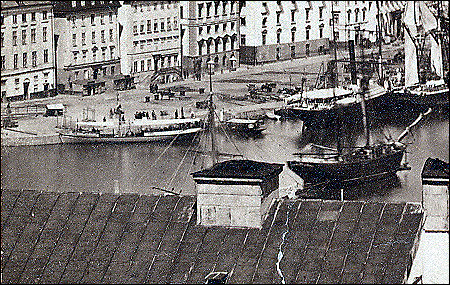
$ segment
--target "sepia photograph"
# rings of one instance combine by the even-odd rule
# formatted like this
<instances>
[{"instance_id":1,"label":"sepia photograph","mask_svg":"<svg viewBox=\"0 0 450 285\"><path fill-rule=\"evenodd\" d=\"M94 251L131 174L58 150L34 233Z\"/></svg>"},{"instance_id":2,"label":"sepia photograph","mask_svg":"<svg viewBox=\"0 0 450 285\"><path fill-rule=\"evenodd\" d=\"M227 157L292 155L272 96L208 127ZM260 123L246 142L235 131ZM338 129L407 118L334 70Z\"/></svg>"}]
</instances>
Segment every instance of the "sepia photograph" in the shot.
<instances>
[{"instance_id":1,"label":"sepia photograph","mask_svg":"<svg viewBox=\"0 0 450 285\"><path fill-rule=\"evenodd\" d=\"M449 1L1 1L1 284L326 284L449 284L449 23Z\"/></svg>"}]
</instances>

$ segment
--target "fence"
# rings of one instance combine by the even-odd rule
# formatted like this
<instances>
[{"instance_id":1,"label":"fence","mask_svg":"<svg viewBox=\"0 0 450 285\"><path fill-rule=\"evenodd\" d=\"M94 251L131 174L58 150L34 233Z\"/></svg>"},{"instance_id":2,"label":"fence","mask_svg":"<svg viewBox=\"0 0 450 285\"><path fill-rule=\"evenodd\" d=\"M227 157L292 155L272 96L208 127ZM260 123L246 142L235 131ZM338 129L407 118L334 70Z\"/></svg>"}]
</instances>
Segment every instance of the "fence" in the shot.
<instances>
[{"instance_id":1,"label":"fence","mask_svg":"<svg viewBox=\"0 0 450 285\"><path fill-rule=\"evenodd\" d=\"M45 105L31 105L33 106L14 107L10 107L9 109L11 113L10 112L10 117L15 118L27 116L35 116L44 114L46 112L46 108ZM2 108L1 112L1 116L4 117L4 116L8 116L7 109L8 108Z\"/></svg>"}]
</instances>

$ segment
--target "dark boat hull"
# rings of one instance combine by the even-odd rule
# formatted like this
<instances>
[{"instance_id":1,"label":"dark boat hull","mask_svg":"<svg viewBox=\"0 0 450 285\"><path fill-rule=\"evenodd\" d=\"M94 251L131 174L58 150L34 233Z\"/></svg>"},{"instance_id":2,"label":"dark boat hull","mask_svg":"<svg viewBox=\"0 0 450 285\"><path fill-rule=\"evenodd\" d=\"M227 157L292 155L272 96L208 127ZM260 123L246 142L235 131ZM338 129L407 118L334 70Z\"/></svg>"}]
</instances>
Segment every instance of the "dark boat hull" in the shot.
<instances>
[{"instance_id":1,"label":"dark boat hull","mask_svg":"<svg viewBox=\"0 0 450 285\"><path fill-rule=\"evenodd\" d=\"M342 182L351 180L366 179L376 179L376 177L395 172L401 169L401 164L405 150L398 150L393 153L381 156L377 158L355 162L343 162L327 163L313 162L291 161L287 162L289 168L303 179L306 184L315 184L332 181L333 182Z\"/></svg>"},{"instance_id":2,"label":"dark boat hull","mask_svg":"<svg viewBox=\"0 0 450 285\"><path fill-rule=\"evenodd\" d=\"M449 102L449 89L433 92L422 92L424 93L405 91L407 92L401 91L395 91L390 93L391 100L396 100L402 102L409 102L417 105L421 105L429 107L442 106L448 106Z\"/></svg>"}]
</instances>

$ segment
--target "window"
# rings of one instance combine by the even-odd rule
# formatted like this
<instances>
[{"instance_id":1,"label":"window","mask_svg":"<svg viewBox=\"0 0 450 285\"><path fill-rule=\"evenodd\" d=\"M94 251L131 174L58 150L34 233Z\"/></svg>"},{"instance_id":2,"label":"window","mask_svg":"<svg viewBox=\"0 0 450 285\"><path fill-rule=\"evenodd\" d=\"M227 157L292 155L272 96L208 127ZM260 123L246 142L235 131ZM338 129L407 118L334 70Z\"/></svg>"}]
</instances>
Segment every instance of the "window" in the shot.
<instances>
[{"instance_id":1,"label":"window","mask_svg":"<svg viewBox=\"0 0 450 285\"><path fill-rule=\"evenodd\" d=\"M281 42L281 30L280 28L277 32L277 44L280 44Z\"/></svg>"},{"instance_id":2,"label":"window","mask_svg":"<svg viewBox=\"0 0 450 285\"><path fill-rule=\"evenodd\" d=\"M28 14L24 13L22 15L22 22L25 23L27 22L27 15Z\"/></svg>"},{"instance_id":3,"label":"window","mask_svg":"<svg viewBox=\"0 0 450 285\"><path fill-rule=\"evenodd\" d=\"M164 31L165 31L165 26L164 19L160 19L161 24L160 22L161 26L160 24L161 29L159 30Z\"/></svg>"},{"instance_id":4,"label":"window","mask_svg":"<svg viewBox=\"0 0 450 285\"><path fill-rule=\"evenodd\" d=\"M199 27L199 35L201 35L203 31L203 28L201 27Z\"/></svg>"},{"instance_id":5,"label":"window","mask_svg":"<svg viewBox=\"0 0 450 285\"><path fill-rule=\"evenodd\" d=\"M222 2L223 4L223 15L224 15L228 14L226 12L227 6L227 2Z\"/></svg>"},{"instance_id":6,"label":"window","mask_svg":"<svg viewBox=\"0 0 450 285\"><path fill-rule=\"evenodd\" d=\"M360 20L358 19L359 13L359 9L356 9L355 12L355 22L358 22Z\"/></svg>"},{"instance_id":7,"label":"window","mask_svg":"<svg viewBox=\"0 0 450 285\"><path fill-rule=\"evenodd\" d=\"M104 25L105 24L104 19L104 14L102 14L101 13L100 18L101 25Z\"/></svg>"},{"instance_id":8,"label":"window","mask_svg":"<svg viewBox=\"0 0 450 285\"><path fill-rule=\"evenodd\" d=\"M106 48L104 47L102 47L102 60L105 61L106 59Z\"/></svg>"},{"instance_id":9,"label":"window","mask_svg":"<svg viewBox=\"0 0 450 285\"><path fill-rule=\"evenodd\" d=\"M110 42L113 42L114 40L114 36L113 29L111 29L109 30Z\"/></svg>"},{"instance_id":10,"label":"window","mask_svg":"<svg viewBox=\"0 0 450 285\"><path fill-rule=\"evenodd\" d=\"M351 20L351 10L348 10L347 13L347 22L350 22Z\"/></svg>"},{"instance_id":11,"label":"window","mask_svg":"<svg viewBox=\"0 0 450 285\"><path fill-rule=\"evenodd\" d=\"M95 25L95 14L91 14L90 17L91 21L90 19L91 22L91 25Z\"/></svg>"},{"instance_id":12,"label":"window","mask_svg":"<svg viewBox=\"0 0 450 285\"><path fill-rule=\"evenodd\" d=\"M1 58L1 70L5 70L6 68L6 60L4 55L2 55Z\"/></svg>"},{"instance_id":13,"label":"window","mask_svg":"<svg viewBox=\"0 0 450 285\"><path fill-rule=\"evenodd\" d=\"M240 25L242 26L246 26L246 18L245 17L241 17L240 20Z\"/></svg>"},{"instance_id":14,"label":"window","mask_svg":"<svg viewBox=\"0 0 450 285\"><path fill-rule=\"evenodd\" d=\"M295 46L291 46L290 49L291 54L291 58L295 58L295 54L296 56L295 51Z\"/></svg>"},{"instance_id":15,"label":"window","mask_svg":"<svg viewBox=\"0 0 450 285\"><path fill-rule=\"evenodd\" d=\"M262 45L266 45L266 43L267 31L263 31L262 34Z\"/></svg>"},{"instance_id":16,"label":"window","mask_svg":"<svg viewBox=\"0 0 450 285\"><path fill-rule=\"evenodd\" d=\"M234 30L235 26L235 22L231 22L231 28L230 28L232 32Z\"/></svg>"},{"instance_id":17,"label":"window","mask_svg":"<svg viewBox=\"0 0 450 285\"><path fill-rule=\"evenodd\" d=\"M101 30L101 42L104 43L105 43L105 30Z\"/></svg>"},{"instance_id":18,"label":"window","mask_svg":"<svg viewBox=\"0 0 450 285\"><path fill-rule=\"evenodd\" d=\"M32 67L36 67L37 65L37 53L38 52L34 51L32 53Z\"/></svg>"},{"instance_id":19,"label":"window","mask_svg":"<svg viewBox=\"0 0 450 285\"><path fill-rule=\"evenodd\" d=\"M151 62L151 58L147 59L147 70L152 70Z\"/></svg>"},{"instance_id":20,"label":"window","mask_svg":"<svg viewBox=\"0 0 450 285\"><path fill-rule=\"evenodd\" d=\"M32 12L31 15L31 21L36 21L36 12Z\"/></svg>"},{"instance_id":21,"label":"window","mask_svg":"<svg viewBox=\"0 0 450 285\"><path fill-rule=\"evenodd\" d=\"M34 29L31 29L31 43L35 43L36 41L36 29L32 28Z\"/></svg>"},{"instance_id":22,"label":"window","mask_svg":"<svg viewBox=\"0 0 450 285\"><path fill-rule=\"evenodd\" d=\"M362 13L363 21L367 20L366 19L366 10L364 7L362 11L363 15Z\"/></svg>"},{"instance_id":23,"label":"window","mask_svg":"<svg viewBox=\"0 0 450 285\"><path fill-rule=\"evenodd\" d=\"M242 35L241 33L241 46L245 46L246 44L246 35Z\"/></svg>"},{"instance_id":24,"label":"window","mask_svg":"<svg viewBox=\"0 0 450 285\"><path fill-rule=\"evenodd\" d=\"M43 27L43 42L47 42L47 27Z\"/></svg>"},{"instance_id":25,"label":"window","mask_svg":"<svg viewBox=\"0 0 450 285\"><path fill-rule=\"evenodd\" d=\"M218 1L216 1L215 4L214 10L216 17L218 14L218 10L220 2Z\"/></svg>"},{"instance_id":26,"label":"window","mask_svg":"<svg viewBox=\"0 0 450 285\"><path fill-rule=\"evenodd\" d=\"M171 18L167 18L167 30L170 31L172 30L171 23Z\"/></svg>"},{"instance_id":27,"label":"window","mask_svg":"<svg viewBox=\"0 0 450 285\"><path fill-rule=\"evenodd\" d=\"M13 46L16 46L17 44L17 31L13 31L12 34L12 42Z\"/></svg>"},{"instance_id":28,"label":"window","mask_svg":"<svg viewBox=\"0 0 450 285\"><path fill-rule=\"evenodd\" d=\"M87 50L83 50L82 53L83 62L86 62L87 52Z\"/></svg>"},{"instance_id":29,"label":"window","mask_svg":"<svg viewBox=\"0 0 450 285\"><path fill-rule=\"evenodd\" d=\"M82 34L82 44L83 46L86 45L86 35L84 31Z\"/></svg>"},{"instance_id":30,"label":"window","mask_svg":"<svg viewBox=\"0 0 450 285\"><path fill-rule=\"evenodd\" d=\"M209 17L210 17L211 4L213 3L207 3L206 5L207 11L206 16Z\"/></svg>"},{"instance_id":31,"label":"window","mask_svg":"<svg viewBox=\"0 0 450 285\"><path fill-rule=\"evenodd\" d=\"M215 32L218 33L219 31L219 25L215 25Z\"/></svg>"},{"instance_id":32,"label":"window","mask_svg":"<svg viewBox=\"0 0 450 285\"><path fill-rule=\"evenodd\" d=\"M319 38L323 38L323 31L324 27L325 26L321 25L319 27Z\"/></svg>"},{"instance_id":33,"label":"window","mask_svg":"<svg viewBox=\"0 0 450 285\"><path fill-rule=\"evenodd\" d=\"M28 58L27 53L23 53L23 68L26 68L27 66L27 60Z\"/></svg>"},{"instance_id":34,"label":"window","mask_svg":"<svg viewBox=\"0 0 450 285\"><path fill-rule=\"evenodd\" d=\"M26 30L22 30L22 45L26 45Z\"/></svg>"},{"instance_id":35,"label":"window","mask_svg":"<svg viewBox=\"0 0 450 285\"><path fill-rule=\"evenodd\" d=\"M43 11L42 14L43 20L47 20L48 16L47 11Z\"/></svg>"},{"instance_id":36,"label":"window","mask_svg":"<svg viewBox=\"0 0 450 285\"><path fill-rule=\"evenodd\" d=\"M311 30L310 26L307 26L306 29L306 40L309 40L310 38L310 28Z\"/></svg>"},{"instance_id":37,"label":"window","mask_svg":"<svg viewBox=\"0 0 450 285\"><path fill-rule=\"evenodd\" d=\"M133 72L136 73L137 71L137 62L135 62L137 61L133 62Z\"/></svg>"},{"instance_id":38,"label":"window","mask_svg":"<svg viewBox=\"0 0 450 285\"><path fill-rule=\"evenodd\" d=\"M142 60L140 62L141 71L140 69L141 72L145 71L145 62L146 61Z\"/></svg>"},{"instance_id":39,"label":"window","mask_svg":"<svg viewBox=\"0 0 450 285\"><path fill-rule=\"evenodd\" d=\"M280 17L281 13L279 12L277 12L276 17L276 24L278 25L282 24L280 22Z\"/></svg>"},{"instance_id":40,"label":"window","mask_svg":"<svg viewBox=\"0 0 450 285\"><path fill-rule=\"evenodd\" d=\"M17 15L13 15L12 20L13 18L13 24L17 24Z\"/></svg>"},{"instance_id":41,"label":"window","mask_svg":"<svg viewBox=\"0 0 450 285\"><path fill-rule=\"evenodd\" d=\"M20 80L21 79L17 78L15 80L15 89L18 90L19 88Z\"/></svg>"},{"instance_id":42,"label":"window","mask_svg":"<svg viewBox=\"0 0 450 285\"><path fill-rule=\"evenodd\" d=\"M95 44L96 42L96 36L95 31L92 31L92 43Z\"/></svg>"},{"instance_id":43,"label":"window","mask_svg":"<svg viewBox=\"0 0 450 285\"><path fill-rule=\"evenodd\" d=\"M48 63L48 49L45 49L44 52L43 61L44 63Z\"/></svg>"},{"instance_id":44,"label":"window","mask_svg":"<svg viewBox=\"0 0 450 285\"><path fill-rule=\"evenodd\" d=\"M137 23L134 23L133 28L133 35L138 35L138 32Z\"/></svg>"},{"instance_id":45,"label":"window","mask_svg":"<svg viewBox=\"0 0 450 285\"><path fill-rule=\"evenodd\" d=\"M294 24L295 20L295 10L292 10L291 13L291 22L293 22Z\"/></svg>"},{"instance_id":46,"label":"window","mask_svg":"<svg viewBox=\"0 0 450 285\"><path fill-rule=\"evenodd\" d=\"M296 31L297 30L293 29L291 31L291 42L295 42L295 35Z\"/></svg>"},{"instance_id":47,"label":"window","mask_svg":"<svg viewBox=\"0 0 450 285\"><path fill-rule=\"evenodd\" d=\"M183 6L180 6L180 18L183 19Z\"/></svg>"},{"instance_id":48,"label":"window","mask_svg":"<svg viewBox=\"0 0 450 285\"><path fill-rule=\"evenodd\" d=\"M110 58L113 59L114 59L114 49L115 51L114 47L110 47Z\"/></svg>"},{"instance_id":49,"label":"window","mask_svg":"<svg viewBox=\"0 0 450 285\"><path fill-rule=\"evenodd\" d=\"M152 32L151 29L151 20L147 20L147 33L151 33Z\"/></svg>"},{"instance_id":50,"label":"window","mask_svg":"<svg viewBox=\"0 0 450 285\"><path fill-rule=\"evenodd\" d=\"M311 20L309 18L310 10L311 9L307 8L305 10L305 20L307 21Z\"/></svg>"},{"instance_id":51,"label":"window","mask_svg":"<svg viewBox=\"0 0 450 285\"><path fill-rule=\"evenodd\" d=\"M153 23L154 27L153 31L156 33L158 32L158 24L156 18L154 21L154 25Z\"/></svg>"},{"instance_id":52,"label":"window","mask_svg":"<svg viewBox=\"0 0 450 285\"><path fill-rule=\"evenodd\" d=\"M4 32L1 32L1 47L5 46L4 45Z\"/></svg>"},{"instance_id":53,"label":"window","mask_svg":"<svg viewBox=\"0 0 450 285\"><path fill-rule=\"evenodd\" d=\"M18 69L18 54L14 54L13 59L13 65L14 69Z\"/></svg>"},{"instance_id":54,"label":"window","mask_svg":"<svg viewBox=\"0 0 450 285\"><path fill-rule=\"evenodd\" d=\"M177 20L176 17L174 17L173 22L173 28L174 30L178 30Z\"/></svg>"},{"instance_id":55,"label":"window","mask_svg":"<svg viewBox=\"0 0 450 285\"><path fill-rule=\"evenodd\" d=\"M78 52L73 52L73 60L74 64L77 64L78 57L77 56Z\"/></svg>"},{"instance_id":56,"label":"window","mask_svg":"<svg viewBox=\"0 0 450 285\"><path fill-rule=\"evenodd\" d=\"M81 26L84 27L85 25L85 16L83 15L81 15Z\"/></svg>"},{"instance_id":57,"label":"window","mask_svg":"<svg viewBox=\"0 0 450 285\"><path fill-rule=\"evenodd\" d=\"M145 34L145 28L144 24L141 24L140 27L140 34Z\"/></svg>"},{"instance_id":58,"label":"window","mask_svg":"<svg viewBox=\"0 0 450 285\"><path fill-rule=\"evenodd\" d=\"M113 13L111 12L109 12L109 22L112 23L113 21Z\"/></svg>"},{"instance_id":59,"label":"window","mask_svg":"<svg viewBox=\"0 0 450 285\"><path fill-rule=\"evenodd\" d=\"M211 27L209 24L206 29L207 30L207 34L210 34L211 32ZM224 25L225 27L225 24Z\"/></svg>"},{"instance_id":60,"label":"window","mask_svg":"<svg viewBox=\"0 0 450 285\"><path fill-rule=\"evenodd\" d=\"M72 37L72 44L73 46L77 46L76 41L76 34L73 34Z\"/></svg>"},{"instance_id":61,"label":"window","mask_svg":"<svg viewBox=\"0 0 450 285\"><path fill-rule=\"evenodd\" d=\"M111 75L114 75L115 73L115 67L113 66L111 66Z\"/></svg>"},{"instance_id":62,"label":"window","mask_svg":"<svg viewBox=\"0 0 450 285\"><path fill-rule=\"evenodd\" d=\"M203 4L198 4L198 18L202 18L202 14Z\"/></svg>"},{"instance_id":63,"label":"window","mask_svg":"<svg viewBox=\"0 0 450 285\"><path fill-rule=\"evenodd\" d=\"M323 6L321 7L319 7L319 19L323 19Z\"/></svg>"},{"instance_id":64,"label":"window","mask_svg":"<svg viewBox=\"0 0 450 285\"><path fill-rule=\"evenodd\" d=\"M267 23L267 17L264 17L262 20L262 27L265 28Z\"/></svg>"}]
</instances>

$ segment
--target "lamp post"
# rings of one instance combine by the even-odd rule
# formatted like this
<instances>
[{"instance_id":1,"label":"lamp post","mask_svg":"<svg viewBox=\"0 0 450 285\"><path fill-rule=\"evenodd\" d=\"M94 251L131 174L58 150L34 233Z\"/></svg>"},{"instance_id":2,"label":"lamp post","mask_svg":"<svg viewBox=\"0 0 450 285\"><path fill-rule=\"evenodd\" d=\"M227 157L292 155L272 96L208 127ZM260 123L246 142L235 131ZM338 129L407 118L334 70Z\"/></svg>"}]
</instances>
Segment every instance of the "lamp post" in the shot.
<instances>
[{"instance_id":1,"label":"lamp post","mask_svg":"<svg viewBox=\"0 0 450 285\"><path fill-rule=\"evenodd\" d=\"M235 65L234 63L238 60L236 58L233 53L230 58L231 66L231 71L235 71L236 70Z\"/></svg>"},{"instance_id":2,"label":"lamp post","mask_svg":"<svg viewBox=\"0 0 450 285\"><path fill-rule=\"evenodd\" d=\"M209 101L210 99L209 106L209 124L208 128L211 136L211 156L213 165L217 163L217 152L215 138L214 129L215 125L214 116L215 116L214 111L213 97L212 86L212 67L214 66L215 62L211 59L206 63L209 67Z\"/></svg>"}]
</instances>

